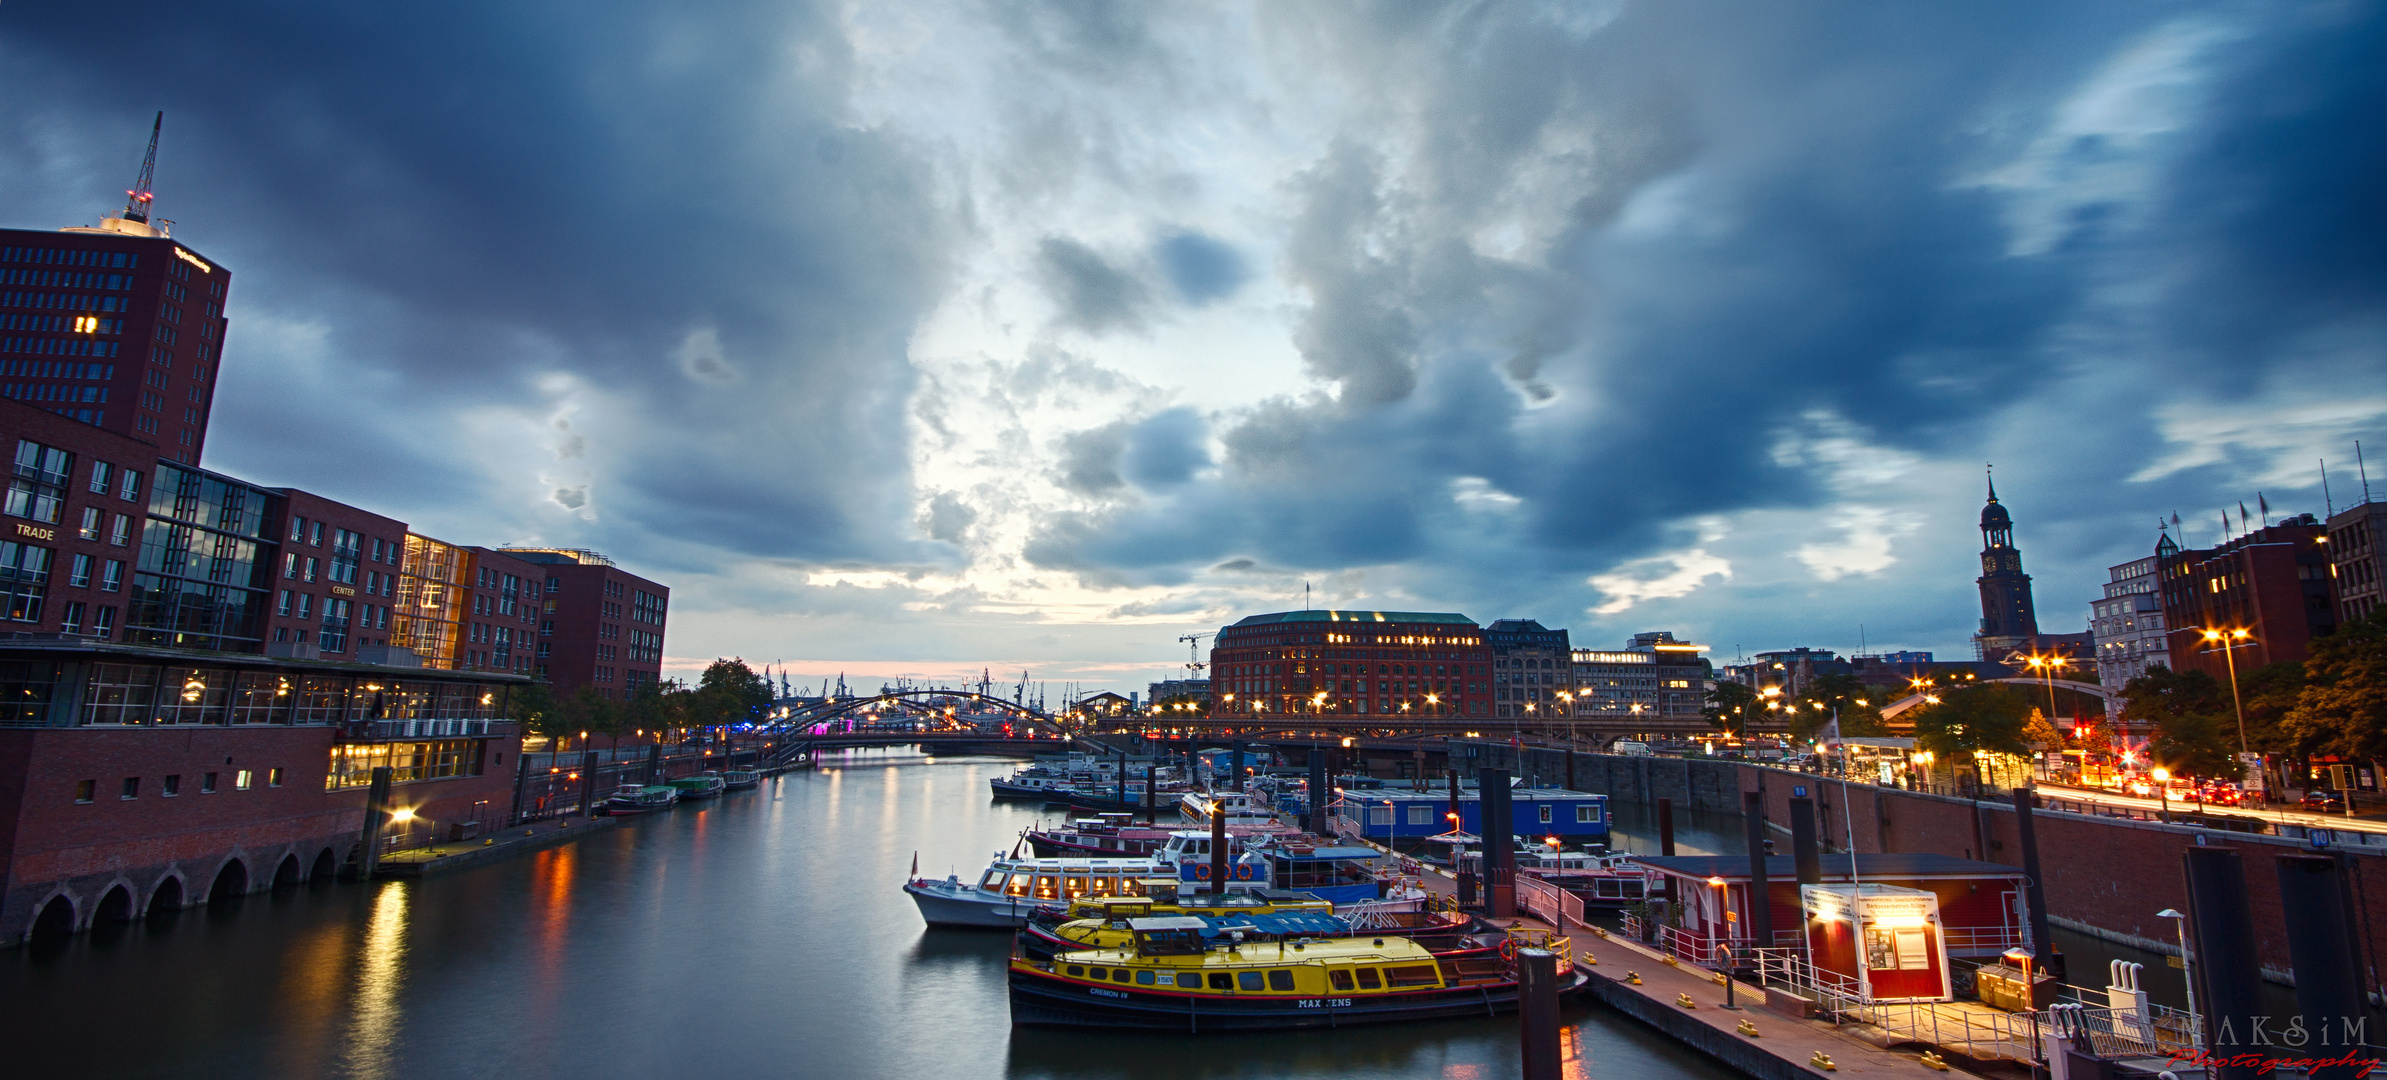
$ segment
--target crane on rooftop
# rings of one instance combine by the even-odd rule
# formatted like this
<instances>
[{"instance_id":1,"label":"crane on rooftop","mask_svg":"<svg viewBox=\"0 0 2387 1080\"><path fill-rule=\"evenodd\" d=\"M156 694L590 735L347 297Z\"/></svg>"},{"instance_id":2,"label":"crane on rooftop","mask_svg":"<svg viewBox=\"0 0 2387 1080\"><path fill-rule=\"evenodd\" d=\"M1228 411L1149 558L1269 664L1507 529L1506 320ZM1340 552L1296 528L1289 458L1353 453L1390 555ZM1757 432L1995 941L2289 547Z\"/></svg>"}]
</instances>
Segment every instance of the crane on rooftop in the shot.
<instances>
[{"instance_id":1,"label":"crane on rooftop","mask_svg":"<svg viewBox=\"0 0 2387 1080\"><path fill-rule=\"evenodd\" d=\"M155 161L162 124L163 110L157 113L146 155L134 188L128 191L128 203L123 216L127 220L145 224L149 222L149 208L153 198L152 190Z\"/></svg>"},{"instance_id":2,"label":"crane on rooftop","mask_svg":"<svg viewBox=\"0 0 2387 1080\"><path fill-rule=\"evenodd\" d=\"M1199 660L1199 642L1203 639L1215 635L1207 631L1180 636L1177 640L1189 644L1189 661L1187 665L1190 679L1201 679L1203 669L1209 665Z\"/></svg>"}]
</instances>

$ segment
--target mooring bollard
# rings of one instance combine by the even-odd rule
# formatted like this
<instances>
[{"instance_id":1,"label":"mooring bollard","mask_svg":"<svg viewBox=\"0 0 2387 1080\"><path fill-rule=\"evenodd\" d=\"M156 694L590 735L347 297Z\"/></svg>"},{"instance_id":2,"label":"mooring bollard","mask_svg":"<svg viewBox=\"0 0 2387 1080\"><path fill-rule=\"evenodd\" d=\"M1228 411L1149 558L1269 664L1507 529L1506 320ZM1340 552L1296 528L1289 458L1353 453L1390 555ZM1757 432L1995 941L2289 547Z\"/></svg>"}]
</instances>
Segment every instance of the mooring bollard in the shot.
<instances>
[{"instance_id":1,"label":"mooring bollard","mask_svg":"<svg viewBox=\"0 0 2387 1080\"><path fill-rule=\"evenodd\" d=\"M1555 952L1547 949L1525 948L1518 951L1520 1037L1524 1080L1558 1080L1561 1076L1560 1029L1558 997L1561 977Z\"/></svg>"}]
</instances>

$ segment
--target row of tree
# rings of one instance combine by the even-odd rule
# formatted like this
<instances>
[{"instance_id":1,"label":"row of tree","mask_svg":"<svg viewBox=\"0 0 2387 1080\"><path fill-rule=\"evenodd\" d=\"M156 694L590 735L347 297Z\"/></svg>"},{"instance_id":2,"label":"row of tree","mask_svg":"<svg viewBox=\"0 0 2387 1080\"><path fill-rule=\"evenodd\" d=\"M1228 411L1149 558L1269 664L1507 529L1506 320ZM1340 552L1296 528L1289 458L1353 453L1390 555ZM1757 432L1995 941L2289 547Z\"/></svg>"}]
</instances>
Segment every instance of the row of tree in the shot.
<instances>
[{"instance_id":1,"label":"row of tree","mask_svg":"<svg viewBox=\"0 0 2387 1080\"><path fill-rule=\"evenodd\" d=\"M2158 665L2123 687L2123 719L2152 727L2151 757L2178 775L2202 779L2239 779L2239 708L2243 706L2246 749L2303 764L2318 756L2373 763L2387 757L2387 607L2312 642L2308 661L2270 664L2240 673L2235 701L2228 685L2201 671L2175 672ZM2016 754L2066 747L2065 739L2033 704L2033 694L2005 684L1985 682L1940 689L1937 702L1912 711L1917 746L1951 762L1976 751ZM1767 697L1738 683L1722 682L1708 695L1707 717L1722 730L1738 735L1756 717L1787 712L1794 737L1811 738L1837 715L1842 735L1885 734L1879 708L1887 692L1840 673L1812 679L1797 697ZM2109 735L2102 723L2079 733L2069 748L2110 754Z\"/></svg>"},{"instance_id":2,"label":"row of tree","mask_svg":"<svg viewBox=\"0 0 2387 1080\"><path fill-rule=\"evenodd\" d=\"M603 736L614 746L635 733L651 734L659 741L675 741L692 731L735 725L763 718L775 697L768 682L739 658L718 659L706 668L693 688L675 679L640 687L622 700L605 697L592 686L582 686L574 694L559 696L543 681L514 691L510 713L529 733L557 739Z\"/></svg>"}]
</instances>

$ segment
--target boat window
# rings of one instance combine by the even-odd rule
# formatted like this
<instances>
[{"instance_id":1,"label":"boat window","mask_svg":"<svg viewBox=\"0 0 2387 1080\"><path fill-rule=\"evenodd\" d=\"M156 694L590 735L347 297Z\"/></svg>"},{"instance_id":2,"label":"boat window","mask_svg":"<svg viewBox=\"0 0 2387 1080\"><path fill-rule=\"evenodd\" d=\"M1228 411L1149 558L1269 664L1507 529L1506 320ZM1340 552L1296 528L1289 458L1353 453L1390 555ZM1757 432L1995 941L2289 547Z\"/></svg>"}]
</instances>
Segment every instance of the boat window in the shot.
<instances>
[{"instance_id":1,"label":"boat window","mask_svg":"<svg viewBox=\"0 0 2387 1080\"><path fill-rule=\"evenodd\" d=\"M1097 980L1103 980L1108 978L1108 972L1106 968L1101 966L1092 966L1087 969L1087 977Z\"/></svg>"},{"instance_id":2,"label":"boat window","mask_svg":"<svg viewBox=\"0 0 2387 1080\"><path fill-rule=\"evenodd\" d=\"M1118 983L1125 983L1130 981L1131 975L1130 970L1123 968L1113 969L1111 980ZM1143 979L1149 981L1149 973L1144 973Z\"/></svg>"},{"instance_id":3,"label":"boat window","mask_svg":"<svg viewBox=\"0 0 2387 1080\"><path fill-rule=\"evenodd\" d=\"M1086 895L1088 886L1088 878L1080 875L1071 875L1065 878L1066 895L1072 899Z\"/></svg>"},{"instance_id":4,"label":"boat window","mask_svg":"<svg viewBox=\"0 0 2387 1080\"><path fill-rule=\"evenodd\" d=\"M1151 986L1155 984L1155 976L1154 972L1147 970L1135 972L1135 981L1138 985Z\"/></svg>"},{"instance_id":5,"label":"boat window","mask_svg":"<svg viewBox=\"0 0 2387 1080\"><path fill-rule=\"evenodd\" d=\"M1244 971L1237 973L1238 988L1243 991L1259 991L1263 989L1263 973L1256 971Z\"/></svg>"},{"instance_id":6,"label":"boat window","mask_svg":"<svg viewBox=\"0 0 2387 1080\"><path fill-rule=\"evenodd\" d=\"M997 891L1004 885L1007 875L1003 870L995 869L987 872L981 884L981 888L988 891Z\"/></svg>"},{"instance_id":7,"label":"boat window","mask_svg":"<svg viewBox=\"0 0 2387 1080\"><path fill-rule=\"evenodd\" d=\"M1267 974L1269 989L1276 991L1292 991L1295 987L1293 972L1289 969L1272 969Z\"/></svg>"},{"instance_id":8,"label":"boat window","mask_svg":"<svg viewBox=\"0 0 2387 1080\"><path fill-rule=\"evenodd\" d=\"M1007 895L1016 896L1025 896L1029 893L1032 877L1031 873L1020 872L1012 874L1006 890Z\"/></svg>"},{"instance_id":9,"label":"boat window","mask_svg":"<svg viewBox=\"0 0 2387 1080\"><path fill-rule=\"evenodd\" d=\"M1588 823L1597 821L1597 811L1596 806L1589 804L1580 804L1575 807L1577 823Z\"/></svg>"},{"instance_id":10,"label":"boat window","mask_svg":"<svg viewBox=\"0 0 2387 1080\"><path fill-rule=\"evenodd\" d=\"M1058 875L1040 874L1035 877L1034 895L1041 899L1048 899L1057 898L1058 880Z\"/></svg>"},{"instance_id":11,"label":"boat window","mask_svg":"<svg viewBox=\"0 0 2387 1080\"><path fill-rule=\"evenodd\" d=\"M1233 977L1229 973L1221 972L1214 972L1208 974L1208 989L1221 991L1233 989Z\"/></svg>"},{"instance_id":12,"label":"boat window","mask_svg":"<svg viewBox=\"0 0 2387 1080\"><path fill-rule=\"evenodd\" d=\"M1115 891L1117 879L1105 876L1090 878L1090 894L1097 897L1107 897L1112 895Z\"/></svg>"},{"instance_id":13,"label":"boat window","mask_svg":"<svg viewBox=\"0 0 2387 1080\"><path fill-rule=\"evenodd\" d=\"M1331 989L1336 992L1351 992L1354 988L1354 982L1352 972L1346 969L1330 969L1328 973Z\"/></svg>"},{"instance_id":14,"label":"boat window","mask_svg":"<svg viewBox=\"0 0 2387 1080\"><path fill-rule=\"evenodd\" d=\"M1543 804L1539 806L1539 821L1542 823L1549 823L1553 820L1552 807L1548 804Z\"/></svg>"},{"instance_id":15,"label":"boat window","mask_svg":"<svg viewBox=\"0 0 2387 1080\"><path fill-rule=\"evenodd\" d=\"M1066 969L1066 974L1073 977L1082 977L1085 973L1084 968L1079 965L1069 965Z\"/></svg>"},{"instance_id":16,"label":"boat window","mask_svg":"<svg viewBox=\"0 0 2387 1080\"><path fill-rule=\"evenodd\" d=\"M1119 879L1118 896L1144 896L1144 891L1141 881L1131 876L1124 876Z\"/></svg>"},{"instance_id":17,"label":"boat window","mask_svg":"<svg viewBox=\"0 0 2387 1080\"><path fill-rule=\"evenodd\" d=\"M1381 988L1378 970L1374 968L1363 968L1357 970L1357 980L1359 988L1367 990L1375 990Z\"/></svg>"},{"instance_id":18,"label":"boat window","mask_svg":"<svg viewBox=\"0 0 2387 1080\"><path fill-rule=\"evenodd\" d=\"M1417 986L1433 986L1439 983L1439 974L1435 965L1422 965L1391 967L1384 969L1388 985L1395 988Z\"/></svg>"}]
</instances>

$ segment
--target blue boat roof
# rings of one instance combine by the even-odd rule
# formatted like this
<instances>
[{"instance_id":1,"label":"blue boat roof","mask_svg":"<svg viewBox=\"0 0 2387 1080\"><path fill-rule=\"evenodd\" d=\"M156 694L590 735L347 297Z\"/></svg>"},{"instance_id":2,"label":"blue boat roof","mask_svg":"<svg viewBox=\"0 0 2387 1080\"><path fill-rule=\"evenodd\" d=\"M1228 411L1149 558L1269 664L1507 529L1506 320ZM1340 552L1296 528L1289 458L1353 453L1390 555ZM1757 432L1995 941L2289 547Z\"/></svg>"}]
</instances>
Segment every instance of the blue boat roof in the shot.
<instances>
[{"instance_id":1,"label":"blue boat roof","mask_svg":"<svg viewBox=\"0 0 2387 1080\"><path fill-rule=\"evenodd\" d=\"M1343 920L1328 913L1308 911L1217 916L1197 915L1207 926L1200 932L1203 937L1216 937L1223 933L1238 929L1270 935L1319 934L1339 933L1346 928Z\"/></svg>"},{"instance_id":2,"label":"blue boat roof","mask_svg":"<svg viewBox=\"0 0 2387 1080\"><path fill-rule=\"evenodd\" d=\"M1307 853L1295 853L1278 849L1268 849L1270 854L1278 858L1319 860L1338 859L1365 859L1382 857L1383 853L1375 848L1356 846L1314 848Z\"/></svg>"},{"instance_id":3,"label":"blue boat roof","mask_svg":"<svg viewBox=\"0 0 2387 1080\"><path fill-rule=\"evenodd\" d=\"M1347 790L1343 793L1346 798L1356 802L1410 801L1422 800L1447 803L1450 797L1448 790L1420 792L1391 789L1364 789L1360 791ZM1511 799L1545 799L1552 798L1606 800L1608 795L1558 788L1544 787L1540 788L1516 788L1511 790ZM1480 792L1472 789L1462 788L1459 799L1463 804L1480 801Z\"/></svg>"}]
</instances>

